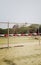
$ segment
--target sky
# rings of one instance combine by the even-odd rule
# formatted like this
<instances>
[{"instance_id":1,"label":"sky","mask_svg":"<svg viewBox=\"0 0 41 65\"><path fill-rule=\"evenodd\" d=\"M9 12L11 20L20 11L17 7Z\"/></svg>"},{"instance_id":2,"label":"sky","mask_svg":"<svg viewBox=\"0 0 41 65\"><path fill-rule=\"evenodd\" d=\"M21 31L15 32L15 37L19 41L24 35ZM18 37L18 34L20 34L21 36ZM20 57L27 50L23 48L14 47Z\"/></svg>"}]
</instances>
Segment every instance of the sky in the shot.
<instances>
[{"instance_id":1,"label":"sky","mask_svg":"<svg viewBox=\"0 0 41 65\"><path fill-rule=\"evenodd\" d=\"M31 23L39 23L40 25L41 21L41 0L0 0L0 22L9 22L7 21L11 22L15 22L24 23L24 22Z\"/></svg>"}]
</instances>

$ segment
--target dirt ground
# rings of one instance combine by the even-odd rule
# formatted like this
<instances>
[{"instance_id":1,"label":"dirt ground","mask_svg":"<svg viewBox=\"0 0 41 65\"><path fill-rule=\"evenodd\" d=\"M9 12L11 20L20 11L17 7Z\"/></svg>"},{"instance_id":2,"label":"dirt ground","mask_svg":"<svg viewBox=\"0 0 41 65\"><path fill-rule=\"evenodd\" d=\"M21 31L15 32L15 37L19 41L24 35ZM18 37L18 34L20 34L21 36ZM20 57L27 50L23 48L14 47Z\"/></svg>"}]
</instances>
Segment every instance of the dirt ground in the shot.
<instances>
[{"instance_id":1,"label":"dirt ground","mask_svg":"<svg viewBox=\"0 0 41 65\"><path fill-rule=\"evenodd\" d=\"M34 43L24 43L24 45L22 46L15 46L11 48L0 49L0 65L41 65L41 43L40 45L36 42L37 43L32 42Z\"/></svg>"}]
</instances>

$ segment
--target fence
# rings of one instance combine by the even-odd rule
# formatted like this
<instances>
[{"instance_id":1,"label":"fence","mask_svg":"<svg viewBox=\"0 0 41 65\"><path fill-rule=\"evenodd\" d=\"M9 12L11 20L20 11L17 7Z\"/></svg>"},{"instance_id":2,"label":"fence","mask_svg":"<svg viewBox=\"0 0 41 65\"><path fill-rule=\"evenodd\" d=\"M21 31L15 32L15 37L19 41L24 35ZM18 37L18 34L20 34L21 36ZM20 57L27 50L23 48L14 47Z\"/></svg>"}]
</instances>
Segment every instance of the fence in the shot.
<instances>
[{"instance_id":1,"label":"fence","mask_svg":"<svg viewBox=\"0 0 41 65\"><path fill-rule=\"evenodd\" d=\"M36 42L34 43L39 43L40 46L41 42L41 34L39 32L39 27L40 25L39 24L35 24L25 23L19 23L5 22L0 22L0 45L7 45L8 48L10 45L11 43L11 45L14 44L19 44L24 43L22 44L27 43L31 43Z\"/></svg>"}]
</instances>

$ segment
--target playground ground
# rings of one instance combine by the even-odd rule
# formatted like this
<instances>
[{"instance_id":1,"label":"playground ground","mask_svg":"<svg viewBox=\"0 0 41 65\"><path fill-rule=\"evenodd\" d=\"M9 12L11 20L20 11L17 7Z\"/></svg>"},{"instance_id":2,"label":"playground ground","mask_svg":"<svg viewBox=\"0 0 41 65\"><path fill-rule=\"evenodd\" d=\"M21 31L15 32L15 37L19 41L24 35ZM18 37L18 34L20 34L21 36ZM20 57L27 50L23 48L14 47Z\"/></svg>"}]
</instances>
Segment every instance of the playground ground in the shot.
<instances>
[{"instance_id":1,"label":"playground ground","mask_svg":"<svg viewBox=\"0 0 41 65\"><path fill-rule=\"evenodd\" d=\"M14 38L15 39L15 46L9 48L2 48L0 49L0 65L41 65L41 42L40 42L40 46L38 42L39 42L39 40L34 40L34 38L31 38L32 40L29 41L30 38L22 37L22 38L18 38L17 36L16 39ZM19 45L21 42L22 46ZM4 39L2 38L1 40ZM14 41L12 41L14 43ZM2 44L0 43L0 45ZM19 46L17 46L18 44ZM13 40L13 39L12 39ZM21 40L20 40L21 39ZM17 41L16 41L17 40ZM24 40L24 41L23 41ZM2 43L3 44L3 43Z\"/></svg>"}]
</instances>

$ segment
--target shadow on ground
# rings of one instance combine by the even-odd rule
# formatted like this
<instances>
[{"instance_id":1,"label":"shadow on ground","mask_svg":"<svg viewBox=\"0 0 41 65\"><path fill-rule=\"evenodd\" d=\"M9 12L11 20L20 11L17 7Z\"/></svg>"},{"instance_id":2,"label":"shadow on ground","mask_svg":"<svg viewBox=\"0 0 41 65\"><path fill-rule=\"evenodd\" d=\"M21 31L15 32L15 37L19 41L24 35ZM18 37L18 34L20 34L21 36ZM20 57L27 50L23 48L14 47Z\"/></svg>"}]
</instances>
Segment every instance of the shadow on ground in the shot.
<instances>
[{"instance_id":1,"label":"shadow on ground","mask_svg":"<svg viewBox=\"0 0 41 65\"><path fill-rule=\"evenodd\" d=\"M4 58L4 62L7 64L12 65L17 65L12 61Z\"/></svg>"}]
</instances>

